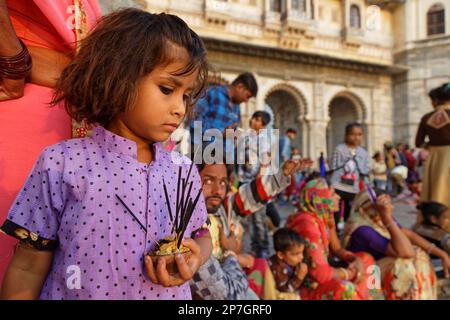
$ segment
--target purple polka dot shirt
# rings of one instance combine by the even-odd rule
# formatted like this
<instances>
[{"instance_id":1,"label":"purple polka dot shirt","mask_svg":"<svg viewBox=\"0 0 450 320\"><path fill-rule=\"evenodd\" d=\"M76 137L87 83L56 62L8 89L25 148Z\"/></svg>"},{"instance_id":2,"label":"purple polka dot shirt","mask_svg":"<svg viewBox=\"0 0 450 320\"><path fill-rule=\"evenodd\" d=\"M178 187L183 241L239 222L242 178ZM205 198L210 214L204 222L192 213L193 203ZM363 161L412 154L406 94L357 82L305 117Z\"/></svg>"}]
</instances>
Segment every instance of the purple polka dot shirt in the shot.
<instances>
[{"instance_id":1,"label":"purple polka dot shirt","mask_svg":"<svg viewBox=\"0 0 450 320\"><path fill-rule=\"evenodd\" d=\"M93 130L92 137L68 140L49 147L43 151L9 213L7 220L40 237L57 241L51 268L40 295L40 299L192 299L188 282L178 287L167 288L152 283L145 274L143 256L155 247L153 239L159 240L169 235L172 227L167 208L162 183L164 177L174 212L178 170L182 166L182 177L186 177L191 161L181 155L163 150L159 142L153 145L155 156L153 162L146 164L138 162L136 143L114 134L97 125ZM207 215L204 199L202 194L184 235L189 235L206 223ZM194 165L190 179L193 183L192 198L196 195L201 186L200 176ZM116 198L116 194L120 197L147 229L147 235L139 224Z\"/></svg>"}]
</instances>

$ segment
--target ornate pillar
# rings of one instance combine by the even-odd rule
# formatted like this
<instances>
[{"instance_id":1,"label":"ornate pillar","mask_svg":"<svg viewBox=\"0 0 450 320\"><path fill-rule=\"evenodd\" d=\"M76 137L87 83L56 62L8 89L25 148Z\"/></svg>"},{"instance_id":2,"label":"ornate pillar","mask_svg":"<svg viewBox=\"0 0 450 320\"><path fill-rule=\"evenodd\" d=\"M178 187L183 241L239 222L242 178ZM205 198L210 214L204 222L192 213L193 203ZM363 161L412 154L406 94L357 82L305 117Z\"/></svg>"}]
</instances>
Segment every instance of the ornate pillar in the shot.
<instances>
[{"instance_id":1,"label":"ornate pillar","mask_svg":"<svg viewBox=\"0 0 450 320\"><path fill-rule=\"evenodd\" d=\"M317 119L313 120L310 120L309 123L310 151L311 150L310 154L311 158L315 161L319 158L321 152L327 155L326 129L328 124L328 120Z\"/></svg>"}]
</instances>

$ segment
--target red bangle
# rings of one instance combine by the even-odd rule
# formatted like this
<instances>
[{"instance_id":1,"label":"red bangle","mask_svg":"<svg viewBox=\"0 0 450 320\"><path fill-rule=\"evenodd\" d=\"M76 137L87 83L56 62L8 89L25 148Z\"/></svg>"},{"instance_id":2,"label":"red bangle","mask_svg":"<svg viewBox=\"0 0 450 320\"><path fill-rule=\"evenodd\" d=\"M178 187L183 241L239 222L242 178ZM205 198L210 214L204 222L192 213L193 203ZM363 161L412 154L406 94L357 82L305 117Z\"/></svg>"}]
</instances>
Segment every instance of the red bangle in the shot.
<instances>
[{"instance_id":1,"label":"red bangle","mask_svg":"<svg viewBox=\"0 0 450 320\"><path fill-rule=\"evenodd\" d=\"M10 57L0 57L0 77L4 78L13 79L21 79L26 78L29 74L31 70L32 66L32 59L27 48L23 42L19 39L20 43L22 47L22 51L18 54L14 56Z\"/></svg>"}]
</instances>

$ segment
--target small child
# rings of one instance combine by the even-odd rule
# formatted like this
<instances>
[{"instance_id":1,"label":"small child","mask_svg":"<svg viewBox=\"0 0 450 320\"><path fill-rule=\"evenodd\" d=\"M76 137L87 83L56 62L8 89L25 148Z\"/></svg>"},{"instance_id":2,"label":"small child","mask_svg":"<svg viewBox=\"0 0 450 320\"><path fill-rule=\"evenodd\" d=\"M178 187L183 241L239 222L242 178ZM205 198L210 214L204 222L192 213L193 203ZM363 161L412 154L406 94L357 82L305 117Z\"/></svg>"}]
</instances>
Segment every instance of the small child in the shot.
<instances>
[{"instance_id":1,"label":"small child","mask_svg":"<svg viewBox=\"0 0 450 320\"><path fill-rule=\"evenodd\" d=\"M290 293L297 292L302 284L308 272L307 265L303 261L303 254L305 247L305 241L294 231L287 228L281 228L276 231L273 237L276 254L269 259L269 264L275 280L277 288L280 292L288 292Z\"/></svg>"},{"instance_id":2,"label":"small child","mask_svg":"<svg viewBox=\"0 0 450 320\"><path fill-rule=\"evenodd\" d=\"M445 205L434 201L420 203L417 207L421 212L424 220L418 225L414 227L414 231L438 247L450 254L450 233L446 231L447 225L448 227L450 217L449 210ZM439 258L434 256L431 258Z\"/></svg>"},{"instance_id":3,"label":"small child","mask_svg":"<svg viewBox=\"0 0 450 320\"><path fill-rule=\"evenodd\" d=\"M375 188L379 190L385 191L387 187L387 167L384 158L383 154L378 151L373 155L372 159L374 160L372 167L371 173L373 177L373 180Z\"/></svg>"},{"instance_id":4,"label":"small child","mask_svg":"<svg viewBox=\"0 0 450 320\"><path fill-rule=\"evenodd\" d=\"M164 259L159 258L155 266L147 253L155 249L155 242L172 234L173 224L169 218L168 204L173 208L175 199L168 203L164 199L163 182L172 195L177 187L177 173L187 176L191 161L181 155L163 150L161 143L177 128L189 112L204 88L207 74L206 50L200 38L178 17L167 14L153 14L137 9L123 9L104 17L94 30L82 43L81 48L74 60L63 72L58 82L53 104L63 102L70 116L77 121L85 120L94 127L90 137L63 141L44 150L16 199L1 230L20 241L5 276L1 299L191 299L188 281L211 253L211 241L209 233L199 232L207 217L204 198L200 197L186 230L186 239L182 243L193 252L188 261L178 254L175 259L179 270L179 276L169 276ZM194 167L190 175L192 189L195 195L201 188L201 179Z\"/></svg>"},{"instance_id":5,"label":"small child","mask_svg":"<svg viewBox=\"0 0 450 320\"><path fill-rule=\"evenodd\" d=\"M300 189L299 189L303 176L302 172L296 172L292 177L291 181L291 185L285 190L286 201L293 203L295 205L297 202L298 197L300 193ZM296 148L292 148L292 155L291 159L296 160L301 159L300 150Z\"/></svg>"}]
</instances>

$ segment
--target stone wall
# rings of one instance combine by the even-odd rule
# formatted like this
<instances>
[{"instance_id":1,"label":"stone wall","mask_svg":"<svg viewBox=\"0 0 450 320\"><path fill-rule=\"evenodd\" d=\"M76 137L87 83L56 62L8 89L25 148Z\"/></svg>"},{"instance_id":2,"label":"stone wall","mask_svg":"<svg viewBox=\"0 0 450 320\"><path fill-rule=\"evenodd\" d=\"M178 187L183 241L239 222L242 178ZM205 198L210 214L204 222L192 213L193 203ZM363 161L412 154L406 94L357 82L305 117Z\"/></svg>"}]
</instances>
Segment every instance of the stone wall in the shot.
<instances>
[{"instance_id":1,"label":"stone wall","mask_svg":"<svg viewBox=\"0 0 450 320\"><path fill-rule=\"evenodd\" d=\"M330 119L330 107L332 100L336 97L343 97L347 99L354 105L356 118L351 121L362 121L367 131L366 145L370 152L380 149L385 141L393 139L392 115L392 81L389 75L326 67L318 65L311 65L267 58L209 50L209 58L212 65L222 78L231 81L241 72L246 71L254 72L258 82L259 88L258 96L246 106L241 107L244 113L243 120L245 126L250 115L257 109L262 110L273 92L282 91L291 96L290 103L297 102L290 108L295 108L301 133L301 140L302 153L316 158L322 152L327 153L327 129ZM336 131L342 131L346 124L342 121Z\"/></svg>"},{"instance_id":2,"label":"stone wall","mask_svg":"<svg viewBox=\"0 0 450 320\"><path fill-rule=\"evenodd\" d=\"M394 122L396 126L395 137L397 141L404 141L413 145L418 124L422 116L426 113L432 111L431 103L428 97L428 92L433 88L450 81L450 36L444 36L437 39L432 39L414 43L415 47L396 55L396 59L397 63L406 65L410 68L407 74L396 78L394 87L395 97L395 105Z\"/></svg>"}]
</instances>

